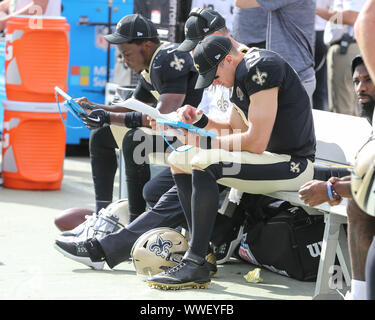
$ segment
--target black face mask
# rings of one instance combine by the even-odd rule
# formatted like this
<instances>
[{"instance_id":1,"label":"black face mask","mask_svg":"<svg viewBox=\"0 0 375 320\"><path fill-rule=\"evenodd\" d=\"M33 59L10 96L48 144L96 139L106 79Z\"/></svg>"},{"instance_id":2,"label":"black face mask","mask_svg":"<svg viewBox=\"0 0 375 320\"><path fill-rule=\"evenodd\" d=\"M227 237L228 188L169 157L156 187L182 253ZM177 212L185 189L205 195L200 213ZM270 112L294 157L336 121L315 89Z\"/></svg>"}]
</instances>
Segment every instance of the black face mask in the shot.
<instances>
[{"instance_id":1,"label":"black face mask","mask_svg":"<svg viewBox=\"0 0 375 320\"><path fill-rule=\"evenodd\" d=\"M369 101L365 103L359 103L358 106L358 115L361 117L365 117L369 122L372 126L372 121L375 104L375 101L373 97L369 95L365 94L361 95L358 96L360 96L369 98Z\"/></svg>"}]
</instances>

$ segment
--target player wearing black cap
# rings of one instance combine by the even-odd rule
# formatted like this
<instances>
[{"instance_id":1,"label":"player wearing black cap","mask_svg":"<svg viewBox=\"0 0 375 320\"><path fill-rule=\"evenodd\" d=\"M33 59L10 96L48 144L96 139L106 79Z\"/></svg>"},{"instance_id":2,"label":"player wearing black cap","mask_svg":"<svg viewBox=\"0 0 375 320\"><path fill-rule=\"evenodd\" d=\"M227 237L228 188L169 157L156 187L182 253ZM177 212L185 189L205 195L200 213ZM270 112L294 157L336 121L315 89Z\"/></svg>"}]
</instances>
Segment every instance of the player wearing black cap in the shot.
<instances>
[{"instance_id":1,"label":"player wearing black cap","mask_svg":"<svg viewBox=\"0 0 375 320\"><path fill-rule=\"evenodd\" d=\"M105 40L117 45L125 63L135 72L140 74L140 79L132 97L145 103L154 104L161 113L170 113L186 103L197 107L201 101L203 90L194 88L198 73L195 68L190 54L175 50L178 44L160 42L158 37L156 28L150 20L138 14L124 16L119 22L114 33L106 36ZM164 145L157 142L161 138L145 128L150 126L145 115L118 107L96 105L97 109L81 117L88 128L95 129L111 124L127 127L123 131L125 138L123 145L129 197L129 211L132 220L145 210L145 201L142 195L143 186L150 178L149 166L144 163L135 163L133 155L134 143L133 135L137 135L139 139L146 139L150 145L146 150L155 150L155 145ZM113 180L117 165L115 152L114 150L117 146L109 127L92 132L90 140L90 147L97 204L97 211L109 204L112 200ZM98 162L106 162L106 166L97 165ZM88 99L77 99L79 103ZM138 158L138 162L145 162ZM136 129L142 127L141 131ZM173 138L170 143L174 142Z\"/></svg>"},{"instance_id":2,"label":"player wearing black cap","mask_svg":"<svg viewBox=\"0 0 375 320\"><path fill-rule=\"evenodd\" d=\"M217 122L204 116L195 124L208 130L218 130L219 136L213 139L200 137L190 132L185 132L185 136L177 135L183 143L188 143L197 146L184 153L174 151L169 157L172 172L178 189L178 193L188 224L191 239L188 250L180 264L175 267L148 280L150 286L161 288L206 287L210 281L209 273L204 262L204 257L212 231L218 206L218 195L217 182L250 193L266 193L283 190L297 191L301 185L312 179L316 142L312 114L308 97L295 70L279 55L270 51L253 48L245 55L233 47L230 40L222 36L210 35L198 44L194 52L194 62L200 73L196 87L203 88L211 84L234 88L231 98L233 105L230 122ZM189 107L185 107L184 112L189 114Z\"/></svg>"}]
</instances>

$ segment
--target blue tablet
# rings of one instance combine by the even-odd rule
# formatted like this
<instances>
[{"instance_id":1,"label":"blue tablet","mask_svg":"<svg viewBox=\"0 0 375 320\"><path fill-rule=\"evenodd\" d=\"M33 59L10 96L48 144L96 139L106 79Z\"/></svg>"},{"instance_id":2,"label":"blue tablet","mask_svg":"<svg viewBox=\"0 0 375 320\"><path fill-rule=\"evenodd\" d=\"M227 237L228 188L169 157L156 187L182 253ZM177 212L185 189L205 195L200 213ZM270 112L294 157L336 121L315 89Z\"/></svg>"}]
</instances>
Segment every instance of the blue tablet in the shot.
<instances>
[{"instance_id":1,"label":"blue tablet","mask_svg":"<svg viewBox=\"0 0 375 320\"><path fill-rule=\"evenodd\" d=\"M167 120L158 118L157 120L156 118L156 122L163 125L167 125L173 127L177 129L182 128L193 132L199 135L208 136L212 138L216 138L217 134L197 127L193 125L189 124L179 121Z\"/></svg>"},{"instance_id":2,"label":"blue tablet","mask_svg":"<svg viewBox=\"0 0 375 320\"><path fill-rule=\"evenodd\" d=\"M64 105L65 105L70 112L74 115L78 117L81 115L79 114L87 114L86 110L69 96L69 95L58 87L56 85L55 90L55 92L61 95L66 101Z\"/></svg>"}]
</instances>

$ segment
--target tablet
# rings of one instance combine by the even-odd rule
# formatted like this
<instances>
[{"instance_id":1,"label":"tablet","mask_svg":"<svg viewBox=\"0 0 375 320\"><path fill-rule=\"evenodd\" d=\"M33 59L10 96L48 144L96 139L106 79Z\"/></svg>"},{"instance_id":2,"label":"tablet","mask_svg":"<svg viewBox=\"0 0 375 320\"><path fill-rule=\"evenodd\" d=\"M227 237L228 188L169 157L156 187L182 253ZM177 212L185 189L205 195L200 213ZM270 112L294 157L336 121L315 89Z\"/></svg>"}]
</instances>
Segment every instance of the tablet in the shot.
<instances>
[{"instance_id":1,"label":"tablet","mask_svg":"<svg viewBox=\"0 0 375 320\"><path fill-rule=\"evenodd\" d=\"M71 97L65 92L57 86L54 88L56 93L60 94L66 101L64 104L70 112L74 115L78 117L81 115L79 114L87 114L86 110L80 105L75 101L74 101L72 97Z\"/></svg>"},{"instance_id":2,"label":"tablet","mask_svg":"<svg viewBox=\"0 0 375 320\"><path fill-rule=\"evenodd\" d=\"M179 121L167 120L158 118L157 120L156 118L156 122L160 124L170 126L175 128L178 129L182 128L193 132L199 135L206 136L208 136L212 138L216 138L218 134L197 127L193 125L189 124Z\"/></svg>"}]
</instances>

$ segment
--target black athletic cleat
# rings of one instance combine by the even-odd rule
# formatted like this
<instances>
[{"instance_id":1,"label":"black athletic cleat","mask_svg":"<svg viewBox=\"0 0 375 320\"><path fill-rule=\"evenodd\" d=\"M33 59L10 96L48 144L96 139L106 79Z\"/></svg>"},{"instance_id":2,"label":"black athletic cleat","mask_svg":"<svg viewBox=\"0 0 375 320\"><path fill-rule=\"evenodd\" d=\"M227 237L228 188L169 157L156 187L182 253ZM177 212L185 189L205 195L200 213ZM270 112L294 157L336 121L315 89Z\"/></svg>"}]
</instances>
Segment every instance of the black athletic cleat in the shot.
<instances>
[{"instance_id":1,"label":"black athletic cleat","mask_svg":"<svg viewBox=\"0 0 375 320\"><path fill-rule=\"evenodd\" d=\"M197 264L192 261L187 259L183 259L180 263L164 272L158 274L151 277L147 282L150 287L167 290L170 289L176 290L177 289L181 289L186 287L190 287L198 289L203 288L207 288L210 282L209 271L207 267L207 262L202 265Z\"/></svg>"},{"instance_id":2,"label":"black athletic cleat","mask_svg":"<svg viewBox=\"0 0 375 320\"><path fill-rule=\"evenodd\" d=\"M91 240L79 242L62 241L56 240L54 247L61 253L65 256L73 260L84 264L94 269L98 270L102 270L104 267L105 261L93 261L90 256L88 249L88 247L93 245Z\"/></svg>"}]
</instances>

